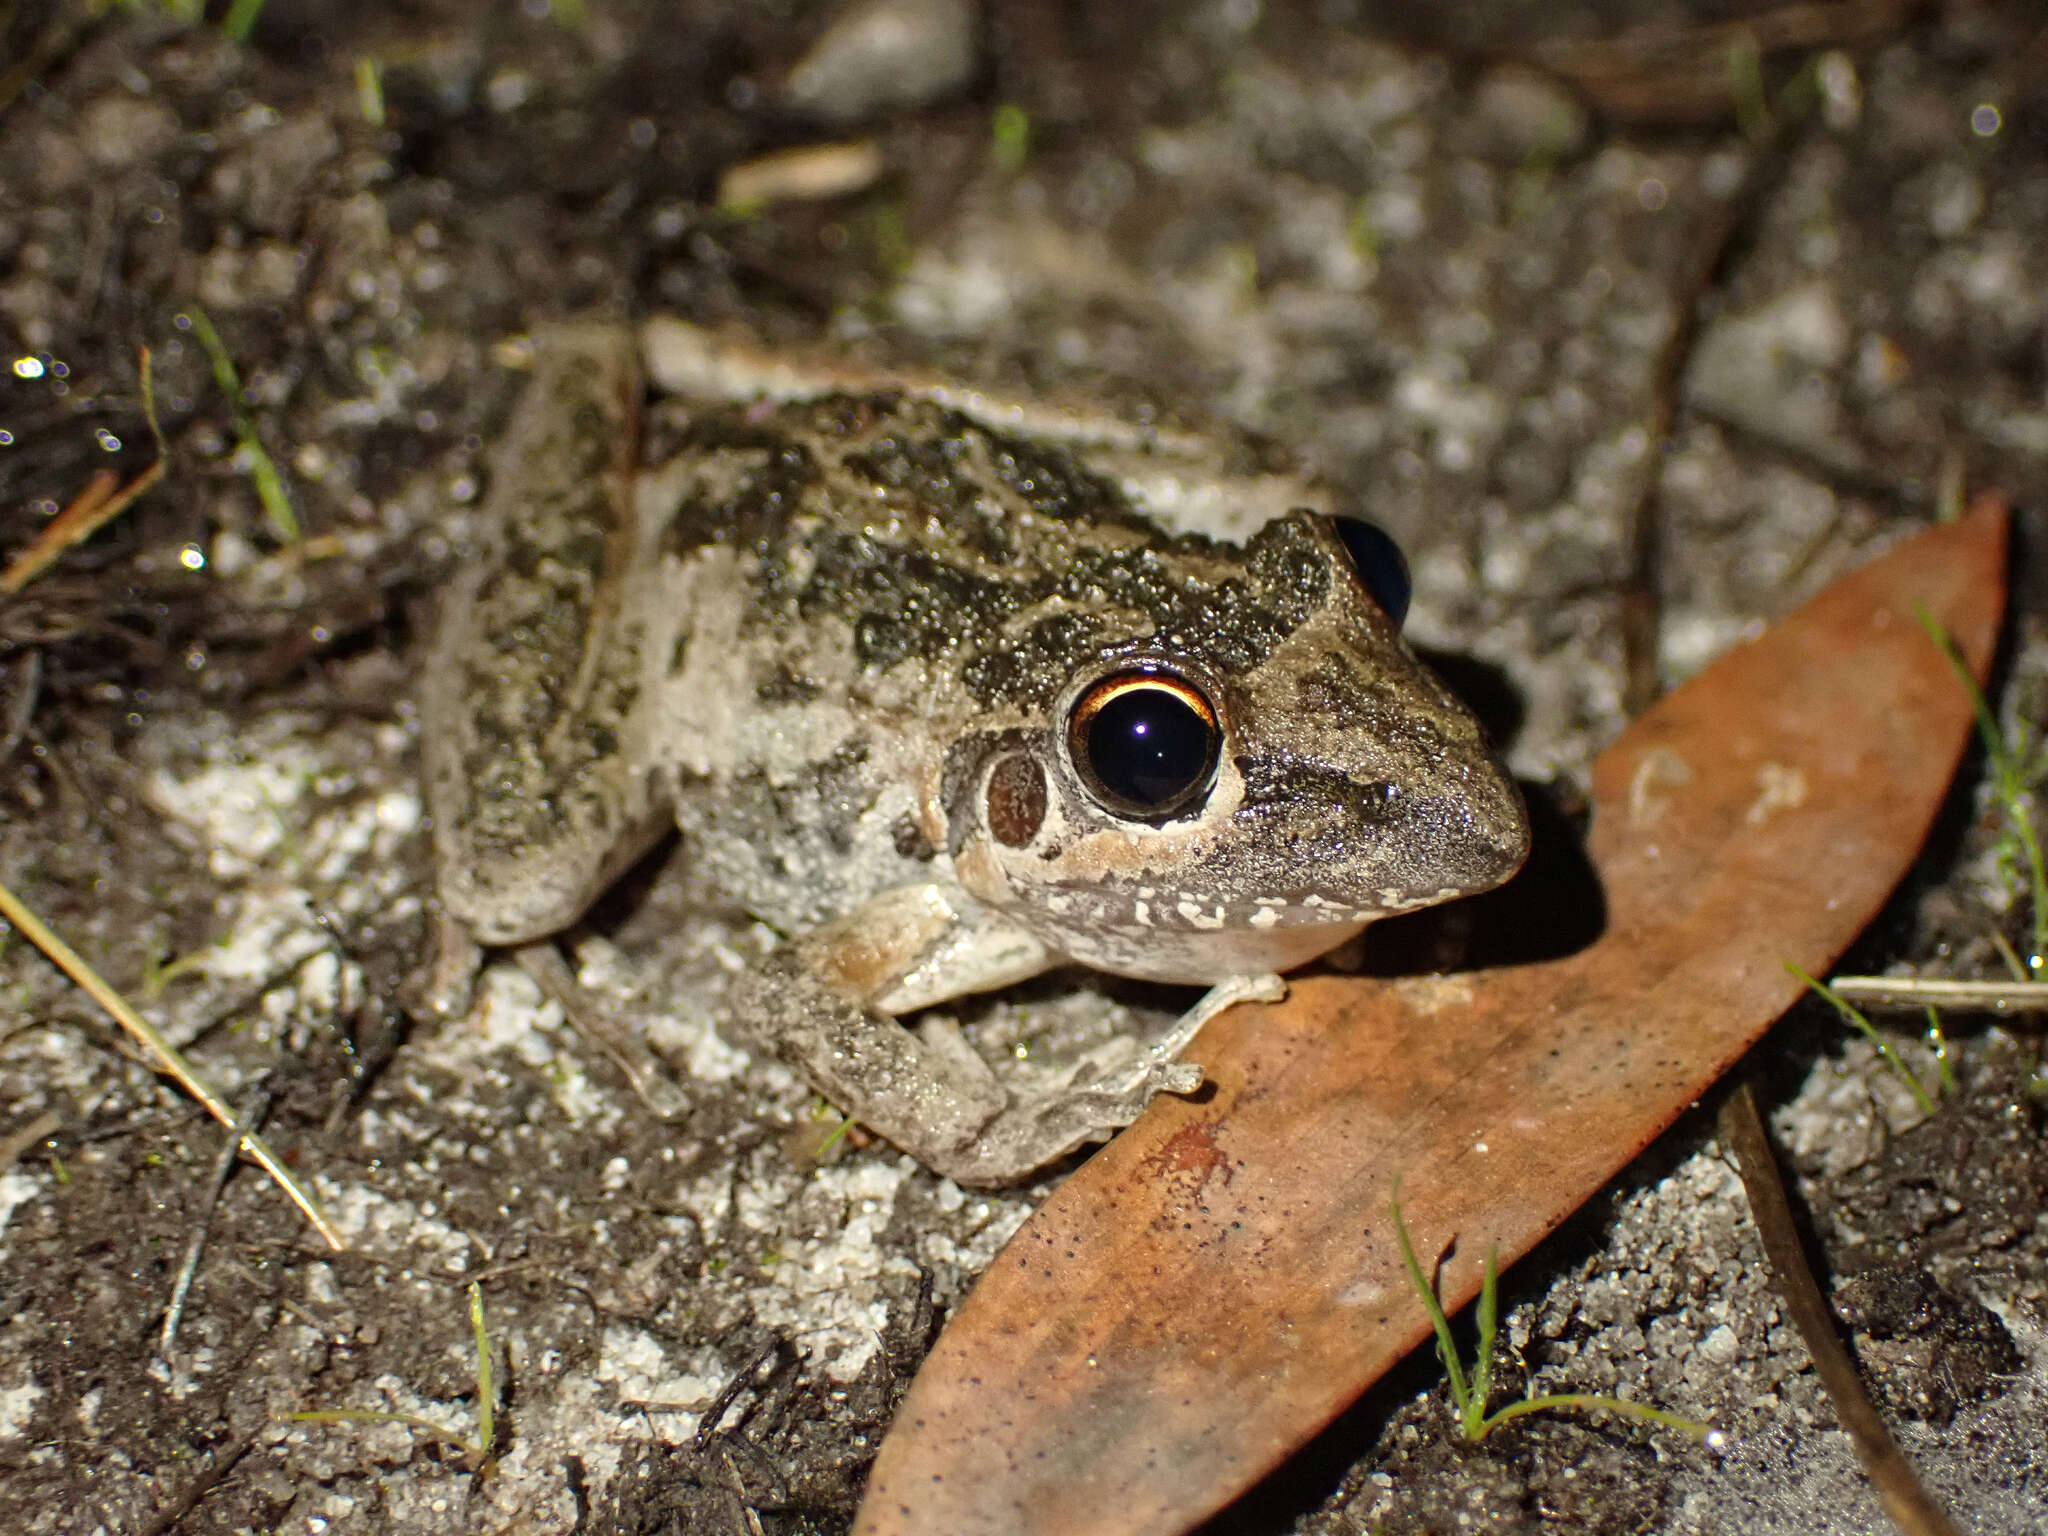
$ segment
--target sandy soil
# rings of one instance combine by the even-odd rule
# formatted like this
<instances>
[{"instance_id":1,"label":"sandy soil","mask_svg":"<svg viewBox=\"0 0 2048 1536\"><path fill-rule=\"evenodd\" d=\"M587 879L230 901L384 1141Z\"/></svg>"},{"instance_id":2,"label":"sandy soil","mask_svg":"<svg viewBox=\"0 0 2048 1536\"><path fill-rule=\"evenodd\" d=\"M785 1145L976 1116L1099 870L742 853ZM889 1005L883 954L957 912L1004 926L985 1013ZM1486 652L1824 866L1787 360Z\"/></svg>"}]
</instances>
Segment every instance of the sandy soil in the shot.
<instances>
[{"instance_id":1,"label":"sandy soil","mask_svg":"<svg viewBox=\"0 0 2048 1536\"><path fill-rule=\"evenodd\" d=\"M2035 7L1960 1L1853 36L1780 98L1799 55L1776 55L1728 112L1726 48L1563 55L1602 74L1604 109L1523 65L1541 43L1756 11L1747 5L1403 5L989 6L960 72L928 5L924 51L874 84L791 86L832 14L814 4L591 0L585 18L468 0L382 8L271 0L248 46L162 20L25 0L0 14L0 528L9 555L102 468L135 475L154 457L138 376L145 346L170 459L163 484L0 610L0 876L146 1007L306 1178L350 1243L334 1255L254 1169L215 1189L222 1132L127 1054L112 1026L15 935L1 936L0 1229L0 1500L17 1532L841 1532L878 1439L940 1316L1030 1210L1034 1192L963 1193L882 1145L821 1142L813 1096L716 1032L723 979L760 935L678 912L656 872L581 945L583 971L677 1068L689 1113L663 1124L515 968L494 966L468 1021L411 1023L399 1004L424 956L429 880L417 779L416 678L436 585L461 558L528 324L572 311L660 312L1051 396L1076 392L1240 423L1298 452L1406 543L1418 584L1412 631L1490 718L1518 775L1564 801L1625 714L1624 597L1640 573L1633 519L1651 484L1658 677L1672 681L1931 517L1957 475L2015 496L2023 535L2002 704L2010 721L2042 718L2040 506L2048 450L2048 68ZM1722 1425L1724 1452L1607 1421L1533 1417L1471 1451L1450 1441L1435 1365L1415 1360L1216 1527L1243 1532L1858 1532L1883 1525L1781 1308L1707 1112L1683 1123L1506 1280L1513 1387L1618 1393ZM2048 1237L2038 1024L1954 1019L1957 1086L1932 1118L1817 1010L1784 1023L1754 1061L1864 1362L1911 1452L1979 1534L2048 1527L2043 1296ZM1995 974L1994 932L2028 945L1974 780L1856 964ZM874 177L837 195L720 210L721 177L777 149L870 142ZM494 1466L408 1425L287 1422L289 1411L376 1407L475 1434L469 1283L480 1280L503 1393ZM1104 1006L1070 980L994 1004L984 1034ZM288 539L258 493L245 431L272 455L302 532ZM239 423L199 340L213 325L249 396ZM161 1336L177 1275L198 1230L207 1238L170 1344ZM1659 454L1657 400L1678 402Z\"/></svg>"}]
</instances>

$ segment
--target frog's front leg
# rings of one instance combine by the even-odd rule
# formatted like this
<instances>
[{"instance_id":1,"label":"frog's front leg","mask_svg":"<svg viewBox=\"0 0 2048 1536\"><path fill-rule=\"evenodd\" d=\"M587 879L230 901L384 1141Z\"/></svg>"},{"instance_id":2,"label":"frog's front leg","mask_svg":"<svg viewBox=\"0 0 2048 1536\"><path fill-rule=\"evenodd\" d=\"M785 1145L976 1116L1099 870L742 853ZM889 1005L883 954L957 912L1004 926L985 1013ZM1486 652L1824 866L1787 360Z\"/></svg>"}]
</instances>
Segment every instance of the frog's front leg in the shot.
<instances>
[{"instance_id":1,"label":"frog's front leg","mask_svg":"<svg viewBox=\"0 0 2048 1536\"><path fill-rule=\"evenodd\" d=\"M1090 1082L1025 1097L1010 1094L954 1027L937 1019L910 1030L893 1013L1026 979L1061 960L1031 936L948 885L932 884L894 890L782 947L734 990L738 1023L795 1065L817 1089L846 1112L940 1173L972 1186L1014 1182L1081 1145L1105 1138L1129 1123L1160 1091L1191 1092L1203 1080L1199 1067L1171 1061L1171 1049L1154 1049Z\"/></svg>"}]
</instances>

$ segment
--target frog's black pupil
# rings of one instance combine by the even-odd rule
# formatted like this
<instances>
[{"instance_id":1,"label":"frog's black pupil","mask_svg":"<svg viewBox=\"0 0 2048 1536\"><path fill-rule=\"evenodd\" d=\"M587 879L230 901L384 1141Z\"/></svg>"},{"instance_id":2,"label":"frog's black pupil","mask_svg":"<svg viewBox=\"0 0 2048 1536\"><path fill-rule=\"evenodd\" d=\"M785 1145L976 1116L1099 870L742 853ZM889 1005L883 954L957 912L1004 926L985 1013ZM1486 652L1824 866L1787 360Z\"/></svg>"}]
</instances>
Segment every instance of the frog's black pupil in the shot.
<instances>
[{"instance_id":1,"label":"frog's black pupil","mask_svg":"<svg viewBox=\"0 0 2048 1536\"><path fill-rule=\"evenodd\" d=\"M1085 723L1086 749L1093 776L1111 794L1143 812L1168 807L1206 778L1213 764L1216 744L1212 724L1179 693L1162 686L1129 687L1108 701Z\"/></svg>"},{"instance_id":2,"label":"frog's black pupil","mask_svg":"<svg viewBox=\"0 0 2048 1536\"><path fill-rule=\"evenodd\" d=\"M1336 528L1352 559L1363 586L1397 628L1403 623L1410 604L1411 584L1407 564L1398 545L1386 532L1373 523L1357 518L1340 516L1334 519Z\"/></svg>"}]
</instances>

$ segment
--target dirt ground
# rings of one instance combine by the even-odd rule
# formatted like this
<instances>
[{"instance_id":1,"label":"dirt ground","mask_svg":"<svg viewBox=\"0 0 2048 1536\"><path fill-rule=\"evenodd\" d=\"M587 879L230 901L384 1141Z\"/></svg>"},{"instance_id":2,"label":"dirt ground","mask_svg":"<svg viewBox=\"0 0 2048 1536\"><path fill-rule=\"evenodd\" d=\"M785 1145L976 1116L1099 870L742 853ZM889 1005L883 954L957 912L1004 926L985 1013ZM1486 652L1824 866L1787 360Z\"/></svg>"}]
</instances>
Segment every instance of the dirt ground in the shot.
<instances>
[{"instance_id":1,"label":"dirt ground","mask_svg":"<svg viewBox=\"0 0 2048 1536\"><path fill-rule=\"evenodd\" d=\"M688 1113L664 1123L512 965L488 970L469 1020L414 1022L400 1005L425 954L430 890L414 702L436 586L462 558L528 325L565 312L662 313L1053 397L1076 393L1239 423L1297 452L1405 543L1417 582L1411 633L1487 717L1519 778L1566 803L1645 679L1675 680L1934 516L1959 483L2017 503L2016 613L1997 689L2008 723L2048 719L2042 500L2048 475L2048 30L2026 0L1799 7L1821 33L1757 58L1710 27L1749 14L1765 39L1788 13L1738 1L1471 6L908 4L920 50L878 74L813 54L836 9L789 0L340 6L269 0L247 46L160 15L0 4L0 557L14 554L102 468L132 477L154 459L138 361L148 348L165 479L0 610L0 877L145 1008L307 1181L350 1245L334 1254L254 1168L218 1173L223 1133L15 933L0 941L0 1504L15 1532L838 1532L934 1327L1046 1189L969 1193L858 1137L828 1148L814 1095L716 1030L725 978L763 942L747 924L680 912L659 869L602 913L575 958L677 1071ZM1530 1417L1471 1450L1451 1440L1436 1366L1417 1358L1213 1528L1233 1532L1862 1532L1886 1528L1774 1291L1709 1106L1683 1122L1504 1282L1511 1387L1620 1394L1720 1425L1722 1450L1598 1418ZM1979 1536L2048 1530L2048 1172L2038 1022L1951 1018L1956 1085L1932 1116L1818 1008L1782 1023L1753 1061L1865 1371L1923 1473ZM1851 964L1991 976L2032 927L2002 870L1975 760L1937 840ZM856 141L873 155L835 195L719 201L723 177L776 151ZM1066 978L979 1009L982 1035L1114 1006L1144 1017L1178 1000ZM470 1282L479 1281L498 1370L500 1453L484 1476L454 1440L477 1432ZM294 1422L288 1412L364 1407L438 1424ZM1654 650L1630 651L1624 615L1646 591L1658 601ZM300 530L265 505L251 439L269 452ZM201 340L210 322L248 397L232 407ZM206 1239L168 1345L165 1312L200 1231Z\"/></svg>"}]
</instances>

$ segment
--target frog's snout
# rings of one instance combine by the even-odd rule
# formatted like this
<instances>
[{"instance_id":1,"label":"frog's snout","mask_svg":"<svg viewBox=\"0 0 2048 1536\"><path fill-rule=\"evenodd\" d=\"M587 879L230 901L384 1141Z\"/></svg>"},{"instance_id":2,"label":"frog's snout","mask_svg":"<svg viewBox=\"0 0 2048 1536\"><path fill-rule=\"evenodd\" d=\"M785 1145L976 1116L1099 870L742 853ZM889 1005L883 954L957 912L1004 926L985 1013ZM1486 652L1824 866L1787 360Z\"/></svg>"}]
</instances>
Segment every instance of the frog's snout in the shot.
<instances>
[{"instance_id":1,"label":"frog's snout","mask_svg":"<svg viewBox=\"0 0 2048 1536\"><path fill-rule=\"evenodd\" d=\"M1461 794L1424 797L1417 806L1406 833L1412 847L1425 851L1438 875L1437 890L1466 896L1492 889L1514 876L1529 855L1531 835L1526 806L1518 787L1502 768L1487 762Z\"/></svg>"}]
</instances>

